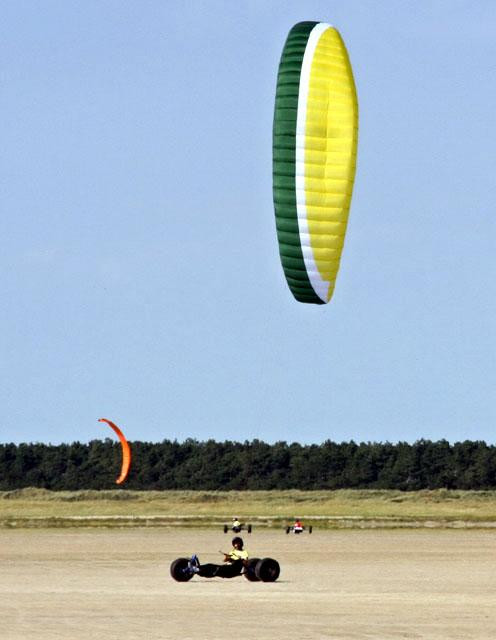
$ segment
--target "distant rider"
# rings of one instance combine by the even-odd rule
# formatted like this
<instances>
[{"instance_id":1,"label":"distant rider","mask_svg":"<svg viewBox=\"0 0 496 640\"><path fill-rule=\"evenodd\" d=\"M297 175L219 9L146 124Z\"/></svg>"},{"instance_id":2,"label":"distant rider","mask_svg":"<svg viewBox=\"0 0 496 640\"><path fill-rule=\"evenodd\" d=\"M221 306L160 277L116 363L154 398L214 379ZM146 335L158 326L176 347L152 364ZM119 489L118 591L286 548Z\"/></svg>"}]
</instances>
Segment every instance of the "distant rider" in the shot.
<instances>
[{"instance_id":1,"label":"distant rider","mask_svg":"<svg viewBox=\"0 0 496 640\"><path fill-rule=\"evenodd\" d=\"M303 531L304 528L302 523L301 523L300 519L297 518L293 526L293 529L295 533L299 533Z\"/></svg>"},{"instance_id":2,"label":"distant rider","mask_svg":"<svg viewBox=\"0 0 496 640\"><path fill-rule=\"evenodd\" d=\"M236 517L235 516L232 520L232 527L231 525L232 530L236 533L238 533L241 531L242 525L238 518Z\"/></svg>"}]
</instances>

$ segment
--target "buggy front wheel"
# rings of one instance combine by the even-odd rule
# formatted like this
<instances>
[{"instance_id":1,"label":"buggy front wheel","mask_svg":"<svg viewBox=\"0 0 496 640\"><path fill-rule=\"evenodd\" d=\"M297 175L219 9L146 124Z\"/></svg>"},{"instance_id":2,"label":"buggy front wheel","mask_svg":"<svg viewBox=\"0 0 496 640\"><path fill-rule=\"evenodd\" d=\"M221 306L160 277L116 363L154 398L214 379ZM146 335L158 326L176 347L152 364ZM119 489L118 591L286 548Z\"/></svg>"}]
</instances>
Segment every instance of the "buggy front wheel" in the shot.
<instances>
[{"instance_id":1,"label":"buggy front wheel","mask_svg":"<svg viewBox=\"0 0 496 640\"><path fill-rule=\"evenodd\" d=\"M188 581L193 577L193 573L189 572L189 562L188 558L179 558L171 563L170 568L170 573L173 579L180 582L184 582Z\"/></svg>"}]
</instances>

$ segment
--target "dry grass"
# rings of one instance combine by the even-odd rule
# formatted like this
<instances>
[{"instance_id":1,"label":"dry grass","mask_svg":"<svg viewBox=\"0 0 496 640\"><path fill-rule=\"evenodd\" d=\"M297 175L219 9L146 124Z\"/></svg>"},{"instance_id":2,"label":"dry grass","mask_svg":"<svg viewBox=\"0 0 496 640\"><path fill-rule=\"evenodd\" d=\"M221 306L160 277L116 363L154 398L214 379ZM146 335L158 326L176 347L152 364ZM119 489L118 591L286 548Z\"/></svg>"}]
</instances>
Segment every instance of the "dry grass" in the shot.
<instances>
[{"instance_id":1,"label":"dry grass","mask_svg":"<svg viewBox=\"0 0 496 640\"><path fill-rule=\"evenodd\" d=\"M442 490L410 492L376 490L300 491L296 490L280 491L129 491L125 490L97 491L54 492L41 489L27 488L20 490L0 492L0 526L42 526L46 525L73 526L90 523L96 525L149 524L168 524L178 522L201 525L217 523L229 519L233 514L243 519L257 520L270 526L277 526L297 516L316 522L321 526L337 526L339 522L348 520L350 524L369 521L383 521L398 525L412 521L437 523L464 522L473 523L496 523L496 491L456 491Z\"/></svg>"}]
</instances>

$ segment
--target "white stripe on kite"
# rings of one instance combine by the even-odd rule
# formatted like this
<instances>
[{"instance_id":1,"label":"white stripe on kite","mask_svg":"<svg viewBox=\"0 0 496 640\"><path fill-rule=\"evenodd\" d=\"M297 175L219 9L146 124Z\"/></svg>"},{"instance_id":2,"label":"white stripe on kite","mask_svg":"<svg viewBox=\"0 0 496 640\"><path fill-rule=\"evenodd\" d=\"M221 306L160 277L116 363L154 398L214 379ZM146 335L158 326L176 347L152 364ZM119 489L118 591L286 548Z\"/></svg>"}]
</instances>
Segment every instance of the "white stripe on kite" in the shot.
<instances>
[{"instance_id":1,"label":"white stripe on kite","mask_svg":"<svg viewBox=\"0 0 496 640\"><path fill-rule=\"evenodd\" d=\"M312 287L319 298L324 302L328 302L328 293L331 283L322 279L316 264L310 243L303 248L303 237L310 237L308 223L305 193L305 132L310 75L313 56L319 40L322 35L332 25L325 23L318 23L310 33L303 57L300 78L296 128L295 171L295 183L298 221L300 238L305 265Z\"/></svg>"}]
</instances>

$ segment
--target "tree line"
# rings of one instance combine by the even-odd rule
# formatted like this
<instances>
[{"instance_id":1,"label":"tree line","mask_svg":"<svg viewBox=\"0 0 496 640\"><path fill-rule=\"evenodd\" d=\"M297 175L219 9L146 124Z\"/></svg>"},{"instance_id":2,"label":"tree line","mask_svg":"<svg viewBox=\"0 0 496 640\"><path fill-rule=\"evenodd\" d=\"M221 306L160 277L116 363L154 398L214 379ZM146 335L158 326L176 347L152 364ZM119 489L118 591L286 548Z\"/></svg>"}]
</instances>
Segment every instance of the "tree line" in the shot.
<instances>
[{"instance_id":1,"label":"tree line","mask_svg":"<svg viewBox=\"0 0 496 640\"><path fill-rule=\"evenodd\" d=\"M131 442L133 461L125 488L140 490L255 490L290 489L313 490L350 488L412 490L444 488L466 490L496 488L496 447L481 441L456 442L420 440L414 443L361 443L349 442L335 443L329 440L319 444L305 445L297 443L277 442L271 445L259 440L240 442L200 441L189 439L183 442L165 440L159 443ZM11 490L30 486L53 490L116 489L115 480L120 470L120 445L110 439L55 445L36 443L0 444L0 490Z\"/></svg>"}]
</instances>

